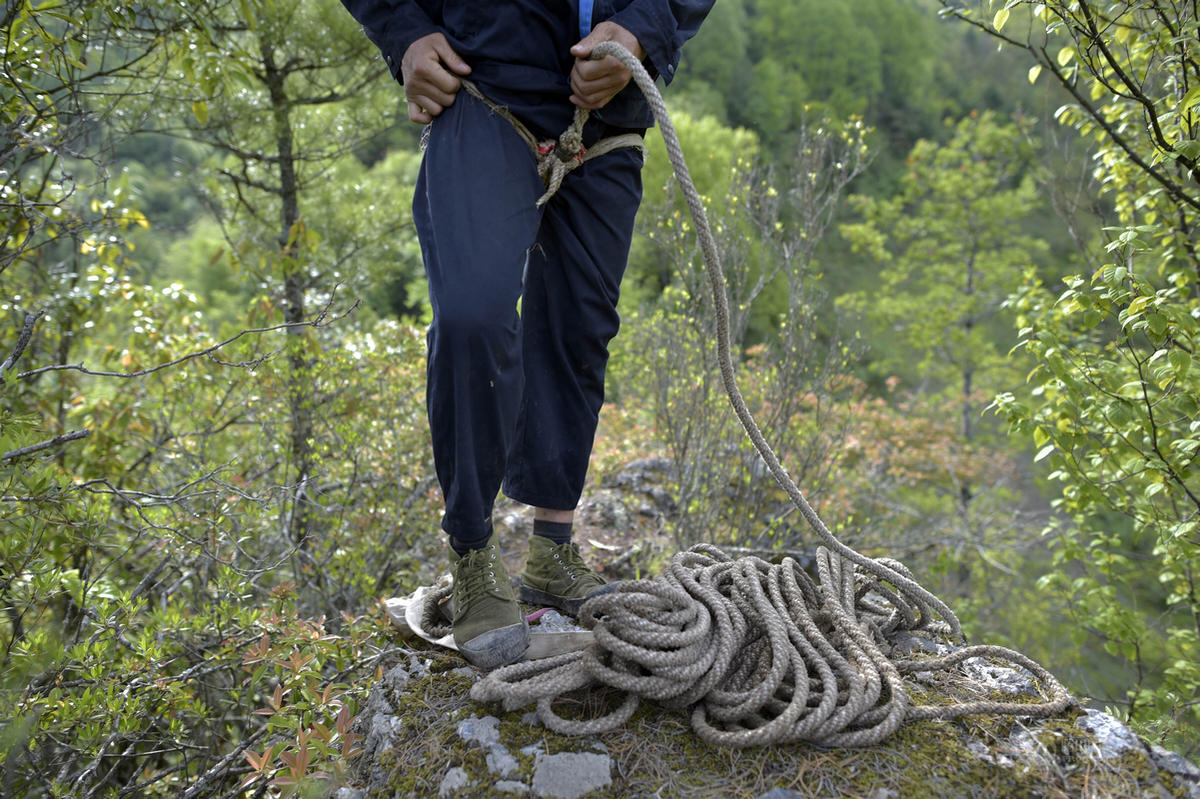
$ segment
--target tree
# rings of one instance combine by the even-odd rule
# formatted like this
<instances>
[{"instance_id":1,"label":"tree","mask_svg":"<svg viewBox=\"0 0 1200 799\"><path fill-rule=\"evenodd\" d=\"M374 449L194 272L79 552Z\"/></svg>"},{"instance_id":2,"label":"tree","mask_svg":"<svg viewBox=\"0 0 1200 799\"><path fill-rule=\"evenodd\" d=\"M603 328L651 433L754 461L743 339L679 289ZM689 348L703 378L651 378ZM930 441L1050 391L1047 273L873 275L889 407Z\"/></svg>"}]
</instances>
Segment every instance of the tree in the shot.
<instances>
[{"instance_id":1,"label":"tree","mask_svg":"<svg viewBox=\"0 0 1200 799\"><path fill-rule=\"evenodd\" d=\"M226 796L249 790L284 790L342 773L359 748L350 725L363 692L356 677L375 668L374 625L351 614L422 561L417 534L435 527L421 392L423 343L417 330L366 319L330 346L324 330L345 314L335 280L376 232L404 223L395 215L360 226L346 208L327 214L329 250L293 211L356 194L353 185L408 175L411 155L382 163L367 177L335 127L369 130L317 103L335 88L320 81L354 74L383 86L383 70L369 61L336 70L292 69L291 44L250 48L252 11L278 11L271 25L304 25L297 41L331 40L335 2L293 13L269 4L123 4L71 2L7 4L3 79L6 201L0 208L8 233L0 271L6 326L0 359L0 686L0 794L19 796ZM221 216L241 267L267 285L222 339L185 285L143 283L128 229L149 225L111 161L118 142L139 133L151 119L171 133L216 122L221 111L237 108L259 129L218 141L244 149L245 160L202 165L189 178L218 187L222 167L261 195ZM312 467L306 491L326 537L292 536L293 489L294 425L300 376L322 408L304 442ZM234 75L247 48L274 55L279 71ZM304 141L325 141L336 156L317 163ZM299 288L300 316L287 306L289 275ZM285 97L271 106L268 76ZM348 180L335 190L319 182L329 175ZM361 38L346 17L341 34Z\"/></svg>"},{"instance_id":2,"label":"tree","mask_svg":"<svg viewBox=\"0 0 1200 799\"><path fill-rule=\"evenodd\" d=\"M844 296L839 302L863 315L882 348L871 364L872 371L884 376L897 375L926 394L941 395L957 404L959 439L967 448L980 442L980 412L996 393L1013 387L1022 367L1005 357L1015 342L1001 305L1019 285L1029 265L1045 255L1045 244L1019 232L1022 224L1038 207L1035 185L1028 169L1030 149L1017 125L999 122L991 113L973 114L957 123L952 139L944 146L925 140L918 142L908 157L899 195L885 201L857 195L851 201L864 220L840 227L857 252L866 252L882 264L876 288ZM973 488L969 481L956 481L960 514L968 519Z\"/></svg>"},{"instance_id":3,"label":"tree","mask_svg":"<svg viewBox=\"0 0 1200 799\"><path fill-rule=\"evenodd\" d=\"M854 348L836 335L827 335L821 323L822 295L814 286L815 254L844 189L869 160L862 121L855 119L839 125L823 120L802 125L791 169L777 171L755 165L735 148L726 159L699 159L698 178L725 269L730 310L730 338L743 391L772 446L809 493L820 499L829 481L829 455L842 431L832 423L831 404ZM645 411L673 465L673 494L678 507L672 530L680 547L704 540L783 547L792 546L808 531L794 531L778 516L786 502L731 412L715 363L715 319L691 224L678 198L668 194L667 202L648 201L638 222L659 262L671 266L670 281L662 292L629 314L616 341L610 380L620 403ZM716 143L738 138L709 119L697 123L684 117L678 122L688 154L723 151Z\"/></svg>"},{"instance_id":4,"label":"tree","mask_svg":"<svg viewBox=\"0 0 1200 799\"><path fill-rule=\"evenodd\" d=\"M1092 631L1123 664L1122 681L1107 690L1142 730L1167 737L1194 754L1200 715L1200 599L1196 587L1200 557L1200 473L1197 468L1200 373L1192 364L1200 334L1200 235L1200 61L1197 57L1200 27L1195 4L1161 1L1101 3L1081 1L969 6L943 2L946 11L1031 57L1030 80L1046 75L1071 96L1057 116L1094 147L1094 177L1115 218L1096 237L1103 248L1086 251L1087 271L1069 278L1061 293L1032 280L1016 299L1022 347L1038 364L1029 377L1034 390L1028 401L1006 394L996 402L1018 433L1031 437L1039 460L1048 461L1060 516L1047 531L1057 542L1056 567L1043 580L1043 587L1061 590L1070 600L1081 638Z\"/></svg>"}]
</instances>

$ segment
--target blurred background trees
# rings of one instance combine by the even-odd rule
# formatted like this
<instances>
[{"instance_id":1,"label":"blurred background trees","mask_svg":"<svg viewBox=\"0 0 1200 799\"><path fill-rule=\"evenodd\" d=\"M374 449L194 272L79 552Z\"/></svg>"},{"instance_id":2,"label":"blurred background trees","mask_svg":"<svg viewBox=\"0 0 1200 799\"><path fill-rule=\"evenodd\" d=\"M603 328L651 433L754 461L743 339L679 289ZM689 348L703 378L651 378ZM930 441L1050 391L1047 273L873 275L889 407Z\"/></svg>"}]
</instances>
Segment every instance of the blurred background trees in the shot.
<instances>
[{"instance_id":1,"label":"blurred background trees","mask_svg":"<svg viewBox=\"0 0 1200 799\"><path fill-rule=\"evenodd\" d=\"M17 796L232 796L267 789L321 792L353 762L358 742L351 724L375 666L394 646L374 603L432 578L443 562L423 405L425 290L409 209L420 130L404 123L400 91L340 3L233 0L137 4L46 0L5 5L0 112L0 315L0 793ZM1181 3L935 3L930 0L723 0L689 48L668 97L729 271L739 377L773 444L840 537L867 553L901 556L961 612L975 637L1015 642L1065 676L1082 695L1125 714L1147 735L1196 756L1198 717L1197 452L1197 117L1200 107L1195 8ZM624 289L598 464L662 454L675 507L653 552L704 541L758 550L804 550L810 540L731 419L712 364L712 320L690 227L652 131L645 197Z\"/></svg>"}]
</instances>

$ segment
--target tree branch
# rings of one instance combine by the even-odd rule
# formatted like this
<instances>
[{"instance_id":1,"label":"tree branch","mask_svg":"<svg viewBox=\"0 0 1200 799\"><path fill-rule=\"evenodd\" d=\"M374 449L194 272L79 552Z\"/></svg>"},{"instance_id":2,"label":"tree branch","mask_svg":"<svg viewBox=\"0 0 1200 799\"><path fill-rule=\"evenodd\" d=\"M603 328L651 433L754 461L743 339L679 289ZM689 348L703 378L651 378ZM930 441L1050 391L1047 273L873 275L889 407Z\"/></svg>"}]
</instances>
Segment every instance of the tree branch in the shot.
<instances>
[{"instance_id":1,"label":"tree branch","mask_svg":"<svg viewBox=\"0 0 1200 799\"><path fill-rule=\"evenodd\" d=\"M5 461L32 454L90 436L91 430L83 429L57 436L52 439L0 454L0 461Z\"/></svg>"}]
</instances>

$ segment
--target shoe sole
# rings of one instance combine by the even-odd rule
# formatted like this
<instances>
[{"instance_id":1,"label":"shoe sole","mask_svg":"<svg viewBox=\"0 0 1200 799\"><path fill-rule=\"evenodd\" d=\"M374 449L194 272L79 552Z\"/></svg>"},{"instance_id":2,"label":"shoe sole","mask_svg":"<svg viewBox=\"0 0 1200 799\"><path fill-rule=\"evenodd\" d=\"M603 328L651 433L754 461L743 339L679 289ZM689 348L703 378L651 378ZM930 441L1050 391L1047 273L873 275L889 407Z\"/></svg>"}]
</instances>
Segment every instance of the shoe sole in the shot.
<instances>
[{"instance_id":1,"label":"shoe sole","mask_svg":"<svg viewBox=\"0 0 1200 799\"><path fill-rule=\"evenodd\" d=\"M602 585L583 598L573 598L554 595L527 585L523 581L519 587L518 596L519 600L527 604L554 608L572 617L577 617L582 606L586 601L596 596L612 593L620 585L619 581Z\"/></svg>"},{"instance_id":2,"label":"shoe sole","mask_svg":"<svg viewBox=\"0 0 1200 799\"><path fill-rule=\"evenodd\" d=\"M458 644L459 653L470 663L483 670L490 670L518 661L529 647L529 633L527 623L523 621L519 624L511 625L487 631L464 643Z\"/></svg>"}]
</instances>

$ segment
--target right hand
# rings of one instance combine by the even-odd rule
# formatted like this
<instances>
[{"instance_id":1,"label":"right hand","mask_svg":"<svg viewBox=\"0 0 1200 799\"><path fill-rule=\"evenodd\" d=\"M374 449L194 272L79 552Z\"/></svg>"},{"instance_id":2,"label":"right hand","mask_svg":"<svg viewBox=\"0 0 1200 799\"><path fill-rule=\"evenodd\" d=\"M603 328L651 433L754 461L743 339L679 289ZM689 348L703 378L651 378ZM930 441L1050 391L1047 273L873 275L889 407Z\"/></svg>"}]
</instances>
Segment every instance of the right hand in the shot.
<instances>
[{"instance_id":1,"label":"right hand","mask_svg":"<svg viewBox=\"0 0 1200 799\"><path fill-rule=\"evenodd\" d=\"M458 76L467 76L472 69L450 46L442 32L434 32L414 41L406 51L402 59L401 68L410 121L420 124L428 124L446 108L454 103L455 97L462 85Z\"/></svg>"}]
</instances>

